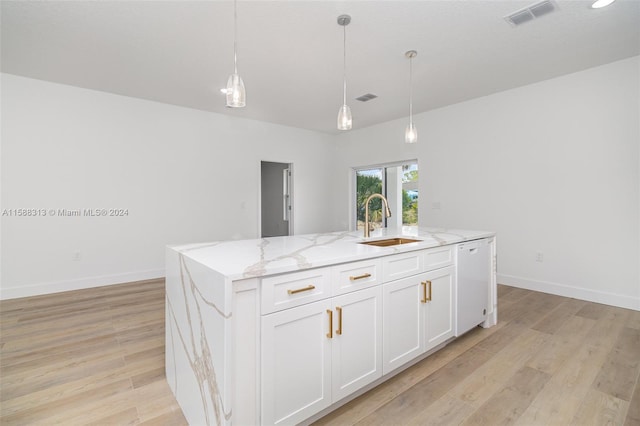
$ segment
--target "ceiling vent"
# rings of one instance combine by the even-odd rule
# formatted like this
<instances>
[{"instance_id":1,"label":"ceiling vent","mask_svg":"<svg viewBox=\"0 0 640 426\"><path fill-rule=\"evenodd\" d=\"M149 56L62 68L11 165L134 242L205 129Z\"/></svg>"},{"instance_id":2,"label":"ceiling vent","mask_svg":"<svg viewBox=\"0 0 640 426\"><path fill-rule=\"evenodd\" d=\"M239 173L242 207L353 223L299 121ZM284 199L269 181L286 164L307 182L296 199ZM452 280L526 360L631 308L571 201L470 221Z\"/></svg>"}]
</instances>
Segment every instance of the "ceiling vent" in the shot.
<instances>
[{"instance_id":1,"label":"ceiling vent","mask_svg":"<svg viewBox=\"0 0 640 426\"><path fill-rule=\"evenodd\" d=\"M355 99L362 102L366 102L371 100L377 98L377 95L369 93L366 94L361 96Z\"/></svg>"},{"instance_id":2,"label":"ceiling vent","mask_svg":"<svg viewBox=\"0 0 640 426\"><path fill-rule=\"evenodd\" d=\"M554 1L550 0L544 0L542 1L520 10L513 13L503 18L513 26L517 26L554 11L558 8Z\"/></svg>"}]
</instances>

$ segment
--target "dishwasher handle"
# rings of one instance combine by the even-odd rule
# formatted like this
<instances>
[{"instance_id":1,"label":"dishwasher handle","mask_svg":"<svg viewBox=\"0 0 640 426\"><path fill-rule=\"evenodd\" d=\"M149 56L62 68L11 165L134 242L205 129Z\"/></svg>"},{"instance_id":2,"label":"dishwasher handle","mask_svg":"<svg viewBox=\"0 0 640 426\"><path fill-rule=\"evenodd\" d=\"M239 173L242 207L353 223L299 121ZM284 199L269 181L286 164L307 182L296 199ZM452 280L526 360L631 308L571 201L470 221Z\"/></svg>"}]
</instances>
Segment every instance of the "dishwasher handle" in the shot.
<instances>
[{"instance_id":1,"label":"dishwasher handle","mask_svg":"<svg viewBox=\"0 0 640 426\"><path fill-rule=\"evenodd\" d=\"M464 252L469 252L470 254L474 254L478 252L479 251L479 247L480 245L478 241L471 241L473 242L468 242L460 245L458 249Z\"/></svg>"}]
</instances>

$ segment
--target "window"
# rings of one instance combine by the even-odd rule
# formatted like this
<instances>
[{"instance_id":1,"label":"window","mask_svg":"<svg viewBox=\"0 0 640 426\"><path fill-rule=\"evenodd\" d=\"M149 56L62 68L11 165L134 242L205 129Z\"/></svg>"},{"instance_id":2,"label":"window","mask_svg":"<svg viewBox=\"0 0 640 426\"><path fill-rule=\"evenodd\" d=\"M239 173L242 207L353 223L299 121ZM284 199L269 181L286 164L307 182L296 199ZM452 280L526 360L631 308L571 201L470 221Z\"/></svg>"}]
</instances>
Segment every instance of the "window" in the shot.
<instances>
[{"instance_id":1,"label":"window","mask_svg":"<svg viewBox=\"0 0 640 426\"><path fill-rule=\"evenodd\" d=\"M380 193L387 198L393 217L386 219L382 213L382 201L378 198L372 199L369 206L370 222L375 229L386 226L390 228L399 228L403 226L418 226L418 165L416 160L405 162L365 167L354 169L355 179L355 212L354 217L356 230L364 229L365 215L365 201L371 194Z\"/></svg>"}]
</instances>

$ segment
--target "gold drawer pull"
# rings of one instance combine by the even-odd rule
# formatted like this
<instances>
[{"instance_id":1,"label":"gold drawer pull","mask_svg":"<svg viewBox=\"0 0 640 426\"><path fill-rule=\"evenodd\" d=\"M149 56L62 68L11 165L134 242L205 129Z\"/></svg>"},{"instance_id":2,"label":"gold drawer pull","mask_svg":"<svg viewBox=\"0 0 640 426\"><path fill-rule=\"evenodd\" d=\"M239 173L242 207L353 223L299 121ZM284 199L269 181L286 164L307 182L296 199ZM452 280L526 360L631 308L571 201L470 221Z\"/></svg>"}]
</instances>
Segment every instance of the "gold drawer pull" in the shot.
<instances>
[{"instance_id":1,"label":"gold drawer pull","mask_svg":"<svg viewBox=\"0 0 640 426\"><path fill-rule=\"evenodd\" d=\"M338 329L336 330L336 334L341 335L342 333L342 307L336 307L336 309L338 313Z\"/></svg>"},{"instance_id":2,"label":"gold drawer pull","mask_svg":"<svg viewBox=\"0 0 640 426\"><path fill-rule=\"evenodd\" d=\"M369 273L364 273L364 274L356 276L351 276L348 278L352 281L353 281L357 280L371 277L371 274Z\"/></svg>"},{"instance_id":3,"label":"gold drawer pull","mask_svg":"<svg viewBox=\"0 0 640 426\"><path fill-rule=\"evenodd\" d=\"M309 285L309 286L302 288L291 290L292 289L287 290L287 293L290 295L302 292L309 291L315 289L315 286L313 285Z\"/></svg>"},{"instance_id":4,"label":"gold drawer pull","mask_svg":"<svg viewBox=\"0 0 640 426\"><path fill-rule=\"evenodd\" d=\"M332 310L328 309L326 311L329 316L329 331L326 335L327 338L333 338L333 314Z\"/></svg>"},{"instance_id":5,"label":"gold drawer pull","mask_svg":"<svg viewBox=\"0 0 640 426\"><path fill-rule=\"evenodd\" d=\"M432 299L432 283L429 279L428 281L426 281L428 285L428 298L426 298L427 301L431 301Z\"/></svg>"},{"instance_id":6,"label":"gold drawer pull","mask_svg":"<svg viewBox=\"0 0 640 426\"><path fill-rule=\"evenodd\" d=\"M428 300L427 295L427 281L422 281L421 283L423 292L423 296L421 300L421 303L427 303Z\"/></svg>"}]
</instances>

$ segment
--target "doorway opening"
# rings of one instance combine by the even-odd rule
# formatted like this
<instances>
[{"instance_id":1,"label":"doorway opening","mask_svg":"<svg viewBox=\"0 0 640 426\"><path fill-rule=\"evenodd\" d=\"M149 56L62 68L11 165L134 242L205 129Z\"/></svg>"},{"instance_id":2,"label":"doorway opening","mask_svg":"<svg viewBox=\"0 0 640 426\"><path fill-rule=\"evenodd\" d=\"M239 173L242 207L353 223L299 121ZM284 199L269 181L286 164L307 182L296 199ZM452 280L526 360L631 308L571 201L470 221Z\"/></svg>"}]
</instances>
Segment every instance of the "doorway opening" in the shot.
<instances>
[{"instance_id":1,"label":"doorway opening","mask_svg":"<svg viewBox=\"0 0 640 426\"><path fill-rule=\"evenodd\" d=\"M263 161L261 163L261 237L289 236L293 234L293 216L292 185L293 181L292 176L292 163L283 163Z\"/></svg>"}]
</instances>

